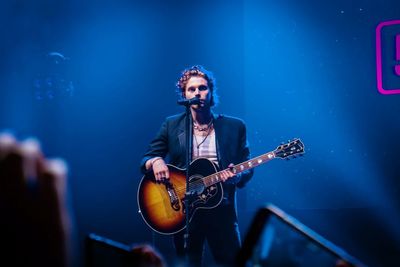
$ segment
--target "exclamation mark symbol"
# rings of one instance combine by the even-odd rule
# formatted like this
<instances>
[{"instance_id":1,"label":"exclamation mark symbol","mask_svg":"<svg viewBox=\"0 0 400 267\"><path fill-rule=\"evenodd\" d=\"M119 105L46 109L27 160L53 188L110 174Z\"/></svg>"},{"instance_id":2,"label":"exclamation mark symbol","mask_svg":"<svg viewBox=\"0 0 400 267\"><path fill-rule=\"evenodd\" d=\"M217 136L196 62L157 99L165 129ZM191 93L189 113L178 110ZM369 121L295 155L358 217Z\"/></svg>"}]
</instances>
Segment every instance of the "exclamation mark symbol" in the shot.
<instances>
[{"instance_id":1,"label":"exclamation mark symbol","mask_svg":"<svg viewBox=\"0 0 400 267\"><path fill-rule=\"evenodd\" d=\"M400 76L400 45L400 34L397 34L395 40L395 44L396 52L395 50L397 64L396 64L394 68L395 72L396 75Z\"/></svg>"}]
</instances>

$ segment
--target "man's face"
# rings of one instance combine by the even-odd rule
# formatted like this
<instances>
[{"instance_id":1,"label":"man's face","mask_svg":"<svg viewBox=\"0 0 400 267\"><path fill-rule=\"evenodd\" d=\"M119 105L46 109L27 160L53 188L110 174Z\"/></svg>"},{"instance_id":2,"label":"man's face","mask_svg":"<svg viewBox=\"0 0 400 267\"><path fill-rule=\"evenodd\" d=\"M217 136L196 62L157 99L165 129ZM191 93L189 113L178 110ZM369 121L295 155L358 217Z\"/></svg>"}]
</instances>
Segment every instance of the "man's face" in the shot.
<instances>
[{"instance_id":1,"label":"man's face","mask_svg":"<svg viewBox=\"0 0 400 267\"><path fill-rule=\"evenodd\" d=\"M209 89L207 80L201 77L196 76L192 76L188 81L186 85L184 96L186 99L190 99L197 96L200 100L202 102L198 105L193 105L193 108L196 109L207 107L210 107L211 95L210 89Z\"/></svg>"}]
</instances>

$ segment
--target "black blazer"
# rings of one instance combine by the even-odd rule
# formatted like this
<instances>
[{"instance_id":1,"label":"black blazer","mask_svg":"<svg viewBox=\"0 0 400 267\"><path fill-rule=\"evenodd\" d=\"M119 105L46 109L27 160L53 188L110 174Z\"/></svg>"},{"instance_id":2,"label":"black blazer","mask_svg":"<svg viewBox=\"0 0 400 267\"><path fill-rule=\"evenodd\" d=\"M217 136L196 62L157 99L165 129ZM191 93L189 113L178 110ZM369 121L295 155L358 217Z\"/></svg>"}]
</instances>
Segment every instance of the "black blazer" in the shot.
<instances>
[{"instance_id":1,"label":"black blazer","mask_svg":"<svg viewBox=\"0 0 400 267\"><path fill-rule=\"evenodd\" d=\"M141 171L145 174L145 162L151 158L158 157L167 158L167 162L181 168L186 168L186 141L185 132L186 114L182 113L177 115L171 116L165 120L156 136L151 142L146 153L145 153L141 162ZM237 164L250 159L250 154L249 147L246 135L246 128L244 122L240 119L223 115L214 115L214 127L216 138L217 153L219 165L221 169L227 168L230 163ZM253 174L253 169L242 173L235 179L229 179L226 183L230 184L233 182L237 187L242 188L249 181Z\"/></svg>"}]
</instances>

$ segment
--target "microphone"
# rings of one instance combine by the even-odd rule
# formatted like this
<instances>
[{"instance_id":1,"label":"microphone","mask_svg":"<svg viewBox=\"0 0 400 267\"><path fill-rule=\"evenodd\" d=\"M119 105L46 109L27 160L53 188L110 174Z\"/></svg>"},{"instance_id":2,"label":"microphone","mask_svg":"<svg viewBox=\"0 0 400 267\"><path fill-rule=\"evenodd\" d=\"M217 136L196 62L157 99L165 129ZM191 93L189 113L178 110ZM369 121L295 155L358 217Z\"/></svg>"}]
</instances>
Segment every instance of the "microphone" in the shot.
<instances>
[{"instance_id":1,"label":"microphone","mask_svg":"<svg viewBox=\"0 0 400 267\"><path fill-rule=\"evenodd\" d=\"M178 100L178 104L180 105L187 106L198 104L200 104L200 98L196 97L194 97L190 99L182 99Z\"/></svg>"}]
</instances>

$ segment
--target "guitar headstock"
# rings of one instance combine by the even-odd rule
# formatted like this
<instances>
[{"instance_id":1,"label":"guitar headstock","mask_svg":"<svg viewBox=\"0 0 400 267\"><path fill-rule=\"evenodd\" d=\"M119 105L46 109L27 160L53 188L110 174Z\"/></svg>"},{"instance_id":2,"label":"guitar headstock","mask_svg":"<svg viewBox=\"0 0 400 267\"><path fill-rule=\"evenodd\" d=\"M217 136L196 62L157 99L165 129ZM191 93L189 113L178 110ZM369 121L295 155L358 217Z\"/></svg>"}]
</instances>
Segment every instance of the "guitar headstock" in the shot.
<instances>
[{"instance_id":1,"label":"guitar headstock","mask_svg":"<svg viewBox=\"0 0 400 267\"><path fill-rule=\"evenodd\" d=\"M275 156L280 158L283 159L291 157L293 157L296 155L301 155L305 153L304 149L304 145L300 139L298 137L287 143L279 146L274 151Z\"/></svg>"}]
</instances>

